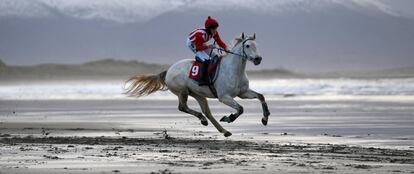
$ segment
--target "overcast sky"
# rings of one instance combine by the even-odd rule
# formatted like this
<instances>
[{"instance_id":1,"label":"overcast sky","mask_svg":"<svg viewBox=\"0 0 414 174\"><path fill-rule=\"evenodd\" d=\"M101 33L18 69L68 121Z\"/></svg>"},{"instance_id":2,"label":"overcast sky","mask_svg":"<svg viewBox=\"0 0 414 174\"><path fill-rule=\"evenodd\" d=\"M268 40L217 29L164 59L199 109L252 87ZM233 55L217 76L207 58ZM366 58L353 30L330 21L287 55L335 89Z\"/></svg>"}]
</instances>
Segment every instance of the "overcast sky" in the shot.
<instances>
[{"instance_id":1,"label":"overcast sky","mask_svg":"<svg viewBox=\"0 0 414 174\"><path fill-rule=\"evenodd\" d=\"M379 69L414 66L414 0L226 0L115 0L0 0L0 57L6 64L25 65L44 63L78 63L105 58L112 58L160 63L172 63L183 58L191 58L192 54L185 45L185 38L188 32L203 25L206 16L211 15L219 20L220 24L219 30L224 40L228 43L241 32L257 33L257 41L265 63L261 68L283 67L301 71L321 71Z\"/></svg>"}]
</instances>

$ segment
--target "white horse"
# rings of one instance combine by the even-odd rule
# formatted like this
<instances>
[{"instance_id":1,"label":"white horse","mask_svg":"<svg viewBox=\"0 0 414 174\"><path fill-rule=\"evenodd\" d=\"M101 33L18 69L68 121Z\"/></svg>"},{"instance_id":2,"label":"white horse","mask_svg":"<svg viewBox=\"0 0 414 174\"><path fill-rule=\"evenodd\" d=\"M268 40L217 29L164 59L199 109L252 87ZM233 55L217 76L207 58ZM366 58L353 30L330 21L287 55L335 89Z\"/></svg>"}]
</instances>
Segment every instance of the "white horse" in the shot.
<instances>
[{"instance_id":1,"label":"white horse","mask_svg":"<svg viewBox=\"0 0 414 174\"><path fill-rule=\"evenodd\" d=\"M230 132L226 130L215 120L210 111L206 97L211 98L216 98L208 86L200 86L193 80L188 77L190 69L194 60L186 59L173 64L168 70L156 75L137 75L132 77L125 82L130 85L126 89L126 94L137 97L150 94L158 90L169 90L173 93L178 96L179 102L178 110L195 116L200 120L203 125L207 126L208 122L204 116L205 115L216 128L219 132L223 133L226 137L231 136ZM249 99L258 98L262 105L263 113L262 124L267 126L268 118L270 114L263 95L249 88L249 82L245 73L246 61L250 61L257 65L261 63L262 58L257 51L255 39L255 34L252 37L246 36L242 32L241 36L236 38L231 52L223 57L218 72L217 78L214 84L219 101L237 110L237 112L228 116L224 116L220 121L231 123L239 117L243 112L243 107L234 100L235 96L245 99ZM187 104L187 100L189 95L195 98L201 107L203 114L189 108Z\"/></svg>"}]
</instances>

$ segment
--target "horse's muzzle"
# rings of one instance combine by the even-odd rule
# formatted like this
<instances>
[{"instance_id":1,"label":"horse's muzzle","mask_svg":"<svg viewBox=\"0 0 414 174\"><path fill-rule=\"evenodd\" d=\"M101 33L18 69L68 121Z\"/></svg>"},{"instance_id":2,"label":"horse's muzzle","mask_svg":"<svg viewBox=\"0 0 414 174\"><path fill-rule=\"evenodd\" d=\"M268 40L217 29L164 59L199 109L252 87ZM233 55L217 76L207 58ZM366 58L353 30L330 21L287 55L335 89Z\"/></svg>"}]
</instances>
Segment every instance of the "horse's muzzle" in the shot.
<instances>
[{"instance_id":1,"label":"horse's muzzle","mask_svg":"<svg viewBox=\"0 0 414 174\"><path fill-rule=\"evenodd\" d=\"M254 66L255 65L259 65L261 63L262 59L262 57L261 56L257 56L257 57L253 59Z\"/></svg>"}]
</instances>

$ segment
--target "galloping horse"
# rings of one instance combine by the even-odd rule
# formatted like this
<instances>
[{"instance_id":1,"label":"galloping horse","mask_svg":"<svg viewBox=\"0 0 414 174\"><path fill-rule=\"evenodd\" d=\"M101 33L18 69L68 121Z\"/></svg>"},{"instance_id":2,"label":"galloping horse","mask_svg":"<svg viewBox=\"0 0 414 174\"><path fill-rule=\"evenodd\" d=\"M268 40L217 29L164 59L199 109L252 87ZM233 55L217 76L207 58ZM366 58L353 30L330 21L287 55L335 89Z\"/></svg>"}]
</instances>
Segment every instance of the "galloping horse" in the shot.
<instances>
[{"instance_id":1,"label":"galloping horse","mask_svg":"<svg viewBox=\"0 0 414 174\"><path fill-rule=\"evenodd\" d=\"M130 85L126 89L126 94L137 97L150 94L159 90L169 90L173 93L178 96L179 102L178 109L183 112L196 116L200 120L202 125L208 126L206 116L219 132L223 133L225 137L233 135L220 125L211 114L206 97L211 98L218 98L219 101L235 109L238 112L223 117L220 121L231 123L237 119L243 112L243 107L234 100L235 96L245 99L251 99L258 98L262 105L263 113L262 124L267 126L268 118L270 114L263 95L249 88L249 82L245 70L247 61L250 61L257 65L261 63L262 58L259 54L256 47L255 36L245 36L243 32L240 37L235 38L234 46L228 54L224 56L221 62L218 74L214 86L217 90L215 95L208 86L200 86L193 80L188 77L190 69L194 60L188 59L182 60L172 65L168 70L156 75L137 75L132 77L125 82ZM187 100L189 95L195 98L202 110L203 114L189 108L187 104Z\"/></svg>"}]
</instances>

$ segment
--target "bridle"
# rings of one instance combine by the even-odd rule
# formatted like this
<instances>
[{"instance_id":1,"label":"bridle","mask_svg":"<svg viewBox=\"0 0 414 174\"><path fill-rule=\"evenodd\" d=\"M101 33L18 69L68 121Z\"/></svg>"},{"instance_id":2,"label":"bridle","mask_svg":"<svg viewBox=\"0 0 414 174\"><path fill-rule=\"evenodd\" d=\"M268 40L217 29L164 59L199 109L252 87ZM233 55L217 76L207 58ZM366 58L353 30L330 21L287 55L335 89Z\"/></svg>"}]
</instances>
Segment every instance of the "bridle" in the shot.
<instances>
[{"instance_id":1,"label":"bridle","mask_svg":"<svg viewBox=\"0 0 414 174\"><path fill-rule=\"evenodd\" d=\"M217 48L217 49L228 53L231 54L238 56L242 58L250 61L254 61L254 58L248 56L245 51L245 43L250 40L255 40L252 38L249 38L245 39L242 43L242 53L244 54L239 54L231 51L227 51L221 48Z\"/></svg>"}]
</instances>

